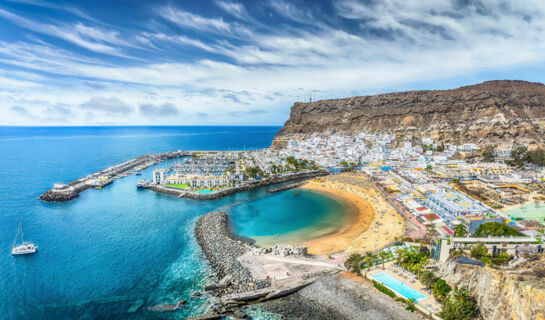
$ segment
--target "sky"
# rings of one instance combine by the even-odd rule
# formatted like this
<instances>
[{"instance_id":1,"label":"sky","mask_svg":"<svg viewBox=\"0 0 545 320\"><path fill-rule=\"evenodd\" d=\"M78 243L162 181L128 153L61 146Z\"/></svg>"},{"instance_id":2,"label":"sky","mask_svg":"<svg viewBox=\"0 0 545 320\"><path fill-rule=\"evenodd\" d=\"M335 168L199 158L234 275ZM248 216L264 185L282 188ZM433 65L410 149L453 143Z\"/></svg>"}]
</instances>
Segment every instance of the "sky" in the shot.
<instances>
[{"instance_id":1,"label":"sky","mask_svg":"<svg viewBox=\"0 0 545 320\"><path fill-rule=\"evenodd\" d=\"M504 0L286 0L113 1L89 0L85 1L1 0L0 5L0 125L281 125L287 120L293 103L321 99L332 99L397 91L424 89L445 89L497 79L516 79L544 82L545 61L545 0L508 1Z\"/></svg>"}]
</instances>

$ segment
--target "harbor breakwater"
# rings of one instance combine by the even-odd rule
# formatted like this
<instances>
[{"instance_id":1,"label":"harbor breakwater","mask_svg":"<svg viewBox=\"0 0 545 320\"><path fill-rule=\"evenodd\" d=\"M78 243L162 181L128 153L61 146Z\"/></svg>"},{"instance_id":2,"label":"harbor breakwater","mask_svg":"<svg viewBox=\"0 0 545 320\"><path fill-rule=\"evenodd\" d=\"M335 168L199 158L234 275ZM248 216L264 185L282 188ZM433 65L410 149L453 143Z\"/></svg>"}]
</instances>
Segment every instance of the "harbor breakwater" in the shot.
<instances>
[{"instance_id":1,"label":"harbor breakwater","mask_svg":"<svg viewBox=\"0 0 545 320\"><path fill-rule=\"evenodd\" d=\"M247 252L249 249L242 241L235 238L229 230L227 213L222 212L211 212L201 217L197 222L195 228L195 233L197 241L215 272L219 281L216 285L211 285L206 289L213 290L220 294L227 294L237 292L242 292L269 287L272 283L268 280L259 280L253 279L249 271L241 265L237 258Z\"/></svg>"},{"instance_id":2,"label":"harbor breakwater","mask_svg":"<svg viewBox=\"0 0 545 320\"><path fill-rule=\"evenodd\" d=\"M299 180L304 180L324 176L329 174L329 171L325 170L312 170L310 171L299 172L287 175L262 180L258 180L234 187L211 193L201 193L183 190L171 187L167 187L160 185L155 185L149 184L144 187L153 191L175 196L197 200L211 200L216 199L237 193L253 189Z\"/></svg>"},{"instance_id":3,"label":"harbor breakwater","mask_svg":"<svg viewBox=\"0 0 545 320\"><path fill-rule=\"evenodd\" d=\"M68 201L78 197L80 192L95 186L90 182L102 176L106 176L109 180L106 184L110 183L117 179L122 177L129 173L130 170L138 167L148 167L159 162L166 160L190 155L192 153L188 151L178 151L174 152L168 152L164 153L143 155L127 161L94 173L78 179L64 185L57 186L47 191L40 196L41 201L55 202Z\"/></svg>"}]
</instances>

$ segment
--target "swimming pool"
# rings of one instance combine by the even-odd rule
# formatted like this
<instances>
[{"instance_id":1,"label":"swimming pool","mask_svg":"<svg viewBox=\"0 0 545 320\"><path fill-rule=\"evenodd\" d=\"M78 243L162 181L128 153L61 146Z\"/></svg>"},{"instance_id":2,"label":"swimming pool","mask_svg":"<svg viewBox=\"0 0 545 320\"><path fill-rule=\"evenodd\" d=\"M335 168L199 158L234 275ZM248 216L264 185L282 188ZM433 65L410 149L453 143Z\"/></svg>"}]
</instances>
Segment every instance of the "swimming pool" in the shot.
<instances>
[{"instance_id":1,"label":"swimming pool","mask_svg":"<svg viewBox=\"0 0 545 320\"><path fill-rule=\"evenodd\" d=\"M211 193L214 191L208 190L200 190L199 193Z\"/></svg>"},{"instance_id":2,"label":"swimming pool","mask_svg":"<svg viewBox=\"0 0 545 320\"><path fill-rule=\"evenodd\" d=\"M386 286L400 295L408 299L414 299L416 303L428 297L427 296L410 287L404 283L384 272L377 274L371 276L372 278Z\"/></svg>"}]
</instances>

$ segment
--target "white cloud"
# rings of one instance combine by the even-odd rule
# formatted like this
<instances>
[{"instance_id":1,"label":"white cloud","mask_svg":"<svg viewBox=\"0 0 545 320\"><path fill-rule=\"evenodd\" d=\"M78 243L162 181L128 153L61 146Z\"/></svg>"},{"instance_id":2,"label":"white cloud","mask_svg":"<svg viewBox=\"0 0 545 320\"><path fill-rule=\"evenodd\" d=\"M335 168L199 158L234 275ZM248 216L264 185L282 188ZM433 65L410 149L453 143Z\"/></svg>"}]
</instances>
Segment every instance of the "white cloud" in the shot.
<instances>
[{"instance_id":1,"label":"white cloud","mask_svg":"<svg viewBox=\"0 0 545 320\"><path fill-rule=\"evenodd\" d=\"M64 31L74 37L74 43L80 40L110 47L114 50L132 45L128 39L133 37L145 46L162 53L144 61L117 64L102 58L91 58L44 43L0 41L0 63L23 69L20 74L0 73L1 97L6 101L0 105L0 114L9 112L9 106L18 105L38 115L37 119L46 119L47 109L59 104L72 108L82 105L95 115L109 111L112 122L142 124L150 123L148 116L157 116L153 123L170 124L196 124L204 122L211 124L247 123L256 118L262 124L279 124L288 117L288 107L313 90L315 98L333 98L360 93L371 93L417 81L422 82L471 75L477 72L542 63L545 58L545 3L539 1L511 2L486 0L480 5L460 7L453 1L416 1L388 0L365 3L351 0L334 1L335 16L322 19L308 8L299 8L289 1L270 2L269 6L284 18L301 23L318 23L311 27L299 28L292 26L276 30L260 27L240 3L219 0L215 3L223 10L244 23L235 23L220 17L206 17L177 8L172 5L158 9L159 16L182 28L186 34L175 31L167 24L152 30L131 34L75 23L70 30L47 27L45 33ZM172 59L168 54L170 49L179 54L188 48L205 53L192 59ZM34 22L0 9L0 15L21 26L35 26ZM75 123L94 121L81 114L69 118ZM330 23L336 19L346 22L350 28ZM3 124L9 124L14 118L5 118Z\"/></svg>"}]
</instances>

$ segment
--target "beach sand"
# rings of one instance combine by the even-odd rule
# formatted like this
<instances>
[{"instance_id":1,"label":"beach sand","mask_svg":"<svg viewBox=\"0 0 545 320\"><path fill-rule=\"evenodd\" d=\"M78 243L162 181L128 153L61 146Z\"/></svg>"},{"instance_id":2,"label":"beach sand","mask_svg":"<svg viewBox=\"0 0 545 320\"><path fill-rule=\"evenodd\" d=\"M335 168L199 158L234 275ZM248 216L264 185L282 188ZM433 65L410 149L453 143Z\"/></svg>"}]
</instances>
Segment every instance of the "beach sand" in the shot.
<instances>
[{"instance_id":1,"label":"beach sand","mask_svg":"<svg viewBox=\"0 0 545 320\"><path fill-rule=\"evenodd\" d=\"M364 177L358 174L343 173L341 174L311 181L300 188L311 190L331 196L343 202L348 206L350 215L345 226L333 233L307 241L301 244L307 246L309 253L319 255L337 252L346 253L351 253L377 250L394 241L396 237L401 237L405 230L404 218L382 198L378 191L367 182Z\"/></svg>"}]
</instances>

